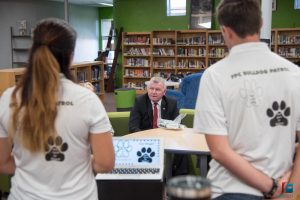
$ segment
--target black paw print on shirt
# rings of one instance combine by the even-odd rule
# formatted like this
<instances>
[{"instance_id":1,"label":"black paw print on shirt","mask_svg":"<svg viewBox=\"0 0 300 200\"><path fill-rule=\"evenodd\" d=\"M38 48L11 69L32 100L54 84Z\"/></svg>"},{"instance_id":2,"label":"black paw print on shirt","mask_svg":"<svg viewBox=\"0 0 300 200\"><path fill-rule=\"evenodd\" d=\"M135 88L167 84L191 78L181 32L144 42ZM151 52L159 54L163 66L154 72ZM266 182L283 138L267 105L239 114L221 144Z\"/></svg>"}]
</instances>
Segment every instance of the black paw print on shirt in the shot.
<instances>
[{"instance_id":1,"label":"black paw print on shirt","mask_svg":"<svg viewBox=\"0 0 300 200\"><path fill-rule=\"evenodd\" d=\"M288 125L288 121L287 117L290 116L290 107L287 107L285 102L283 101L280 102L280 106L279 104L276 100L272 105L272 108L268 108L266 113L268 117L272 118L271 119L270 122L270 126L272 127L282 125L282 126L286 126Z\"/></svg>"},{"instance_id":2,"label":"black paw print on shirt","mask_svg":"<svg viewBox=\"0 0 300 200\"><path fill-rule=\"evenodd\" d=\"M155 153L154 151L153 153L151 148L147 148L147 149L144 147L141 149L142 150L137 152L137 156L139 156L138 162L146 162L151 163L152 161L152 157L156 156L155 155Z\"/></svg>"},{"instance_id":3,"label":"black paw print on shirt","mask_svg":"<svg viewBox=\"0 0 300 200\"><path fill-rule=\"evenodd\" d=\"M59 136L58 136L54 139L51 135L48 139L46 149L46 153L45 157L46 161L63 161L65 158L64 154L61 152L63 152L67 151L68 147L68 144L63 142L62 138Z\"/></svg>"}]
</instances>

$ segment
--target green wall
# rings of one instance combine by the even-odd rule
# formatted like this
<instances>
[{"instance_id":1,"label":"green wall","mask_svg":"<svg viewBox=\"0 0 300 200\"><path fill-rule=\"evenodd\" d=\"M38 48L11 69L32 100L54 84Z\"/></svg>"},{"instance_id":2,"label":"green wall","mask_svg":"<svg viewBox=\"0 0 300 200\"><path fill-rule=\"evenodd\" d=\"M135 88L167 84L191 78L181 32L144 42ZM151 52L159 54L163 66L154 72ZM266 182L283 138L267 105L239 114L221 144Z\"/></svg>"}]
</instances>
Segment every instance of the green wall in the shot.
<instances>
[{"instance_id":1,"label":"green wall","mask_svg":"<svg viewBox=\"0 0 300 200\"><path fill-rule=\"evenodd\" d=\"M277 7L276 11L273 11L272 14L272 28L293 28L300 27L300 9L296 10L294 8L294 0L277 0Z\"/></svg>"},{"instance_id":2,"label":"green wall","mask_svg":"<svg viewBox=\"0 0 300 200\"><path fill-rule=\"evenodd\" d=\"M126 32L135 32L158 30L185 30L189 28L189 16L180 16L170 17L166 16L166 0L114 0L114 5L112 13L115 25L118 30L122 26ZM300 10L294 10L294 0L277 0L277 9L272 14L272 28L289 28L300 27ZM117 70L117 86L121 87L121 78L122 74L121 70ZM212 30L219 29L219 25L215 17L213 17L212 22ZM215 8L221 0L213 0L213 4L214 8L213 14L215 15ZM187 13L191 12L190 11L190 0L187 0ZM100 16L102 11L100 10Z\"/></svg>"}]
</instances>

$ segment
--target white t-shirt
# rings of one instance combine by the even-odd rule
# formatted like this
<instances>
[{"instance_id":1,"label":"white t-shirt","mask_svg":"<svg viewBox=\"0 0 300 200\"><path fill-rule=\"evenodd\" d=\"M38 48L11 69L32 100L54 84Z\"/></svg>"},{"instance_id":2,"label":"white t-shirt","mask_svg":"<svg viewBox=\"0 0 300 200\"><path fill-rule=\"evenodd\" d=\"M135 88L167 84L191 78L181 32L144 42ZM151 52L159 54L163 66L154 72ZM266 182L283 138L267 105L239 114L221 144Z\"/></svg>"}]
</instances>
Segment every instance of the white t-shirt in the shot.
<instances>
[{"instance_id":1,"label":"white t-shirt","mask_svg":"<svg viewBox=\"0 0 300 200\"><path fill-rule=\"evenodd\" d=\"M90 155L91 155L91 148L89 142L89 133L94 134L102 133L112 131L112 128L104 108L100 100L93 92L66 79L62 74L58 106L58 113L55 124L56 129L59 137L48 139L48 152L44 153L32 154L27 150L23 148L19 141L15 138L13 152L16 165L16 169L15 174L12 179L12 185L9 198L11 200L56 200L60 199L69 200L79 199L92 200L98 199L96 182L93 174ZM1 97L0 102L0 137L7 137L8 133L8 122L10 114L9 105L13 87L5 91Z\"/></svg>"},{"instance_id":2,"label":"white t-shirt","mask_svg":"<svg viewBox=\"0 0 300 200\"><path fill-rule=\"evenodd\" d=\"M300 129L300 71L299 67L271 52L265 43L256 42L238 45L232 48L229 55L206 70L201 79L197 101L194 123L194 129L198 132L213 135L227 135L231 148L249 162L256 168L271 177L278 178L292 167L295 143L295 131ZM260 191L247 185L213 159L210 164L210 169L207 177L212 180L213 186L213 199L223 193L243 193L263 196Z\"/></svg>"}]
</instances>

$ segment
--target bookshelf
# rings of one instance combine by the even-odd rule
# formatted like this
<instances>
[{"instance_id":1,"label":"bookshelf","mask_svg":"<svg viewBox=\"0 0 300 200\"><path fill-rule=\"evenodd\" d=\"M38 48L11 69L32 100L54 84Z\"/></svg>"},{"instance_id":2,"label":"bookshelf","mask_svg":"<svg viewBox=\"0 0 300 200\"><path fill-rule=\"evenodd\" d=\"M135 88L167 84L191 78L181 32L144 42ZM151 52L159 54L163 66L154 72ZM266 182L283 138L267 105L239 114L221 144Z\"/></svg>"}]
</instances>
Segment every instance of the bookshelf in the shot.
<instances>
[{"instance_id":1,"label":"bookshelf","mask_svg":"<svg viewBox=\"0 0 300 200\"><path fill-rule=\"evenodd\" d=\"M152 44L152 53L151 62L152 72L153 76L160 76L165 78L169 77L171 73L175 74L176 72L176 59L175 55L176 49L175 43L176 39L176 31L172 31L166 30L164 31L153 31L152 34L152 41L151 46Z\"/></svg>"},{"instance_id":2,"label":"bookshelf","mask_svg":"<svg viewBox=\"0 0 300 200\"><path fill-rule=\"evenodd\" d=\"M151 53L152 51L150 43L151 37L151 32L123 32L122 39L123 43L122 44L123 56L122 54L123 76L123 83L124 87L130 88L134 88L137 90L137 94L144 93L145 91L145 81L149 80L151 76Z\"/></svg>"},{"instance_id":3,"label":"bookshelf","mask_svg":"<svg viewBox=\"0 0 300 200\"><path fill-rule=\"evenodd\" d=\"M26 68L17 68L13 69L12 68L8 69L4 69L0 70L0 81L1 79L0 86L0 97L4 91L8 88L14 86L20 79L24 72L24 69Z\"/></svg>"},{"instance_id":4,"label":"bookshelf","mask_svg":"<svg viewBox=\"0 0 300 200\"><path fill-rule=\"evenodd\" d=\"M104 98L104 66L103 62L99 61L94 61L92 62L88 62L76 63L72 64L71 69L71 71L75 79L78 83L90 82L94 85L95 89L95 92L103 102ZM23 75L25 68L13 68L15 69L9 68L11 69L4 69L0 70L0 96L1 96L5 89L6 89L15 85L21 77Z\"/></svg>"},{"instance_id":5,"label":"bookshelf","mask_svg":"<svg viewBox=\"0 0 300 200\"><path fill-rule=\"evenodd\" d=\"M123 87L133 88L137 89L137 93L141 93L145 92L145 82L153 76L158 75L165 78L169 77L170 73L177 74L181 74L196 73L206 69L213 64L225 57L229 51L226 45L220 30L158 30L150 32L129 32L123 33L123 55L122 59L123 75ZM293 62L300 62L300 28L286 28L284 29L272 29L271 34L271 50L288 59Z\"/></svg>"},{"instance_id":6,"label":"bookshelf","mask_svg":"<svg viewBox=\"0 0 300 200\"><path fill-rule=\"evenodd\" d=\"M207 32L205 31L189 30L184 30L182 31L177 31L176 52L177 52L176 57L177 74L178 73L184 74L189 73L195 73L206 68L207 44L206 45L207 37Z\"/></svg>"},{"instance_id":7,"label":"bookshelf","mask_svg":"<svg viewBox=\"0 0 300 200\"><path fill-rule=\"evenodd\" d=\"M32 40L31 35L27 34L27 33L23 35L17 34L14 33L13 28L14 27L10 27L11 43L11 57L12 67L25 67L27 63L28 54L31 46L32 44Z\"/></svg>"},{"instance_id":8,"label":"bookshelf","mask_svg":"<svg viewBox=\"0 0 300 200\"><path fill-rule=\"evenodd\" d=\"M216 30L212 31L208 31L208 48L207 65L208 67L215 63L226 56L228 53L228 48L226 47L224 39L221 32Z\"/></svg>"},{"instance_id":9,"label":"bookshelf","mask_svg":"<svg viewBox=\"0 0 300 200\"><path fill-rule=\"evenodd\" d=\"M299 62L300 60L300 28L296 28L292 29L276 29L277 41L275 48L276 52L281 56L293 62Z\"/></svg>"}]
</instances>

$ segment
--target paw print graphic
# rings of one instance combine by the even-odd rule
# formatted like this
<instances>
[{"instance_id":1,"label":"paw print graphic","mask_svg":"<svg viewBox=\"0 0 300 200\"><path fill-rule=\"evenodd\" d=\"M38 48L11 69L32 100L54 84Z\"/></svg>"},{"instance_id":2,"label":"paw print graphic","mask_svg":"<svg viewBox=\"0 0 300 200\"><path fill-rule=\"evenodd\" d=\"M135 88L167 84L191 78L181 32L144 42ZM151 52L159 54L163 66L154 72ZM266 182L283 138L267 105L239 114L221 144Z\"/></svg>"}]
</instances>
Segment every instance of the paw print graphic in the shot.
<instances>
[{"instance_id":1,"label":"paw print graphic","mask_svg":"<svg viewBox=\"0 0 300 200\"><path fill-rule=\"evenodd\" d=\"M132 146L131 146L128 141L119 141L116 146L115 149L115 151L118 157L127 157L129 156L129 152L133 151L132 150Z\"/></svg>"},{"instance_id":2,"label":"paw print graphic","mask_svg":"<svg viewBox=\"0 0 300 200\"><path fill-rule=\"evenodd\" d=\"M255 82L254 81L250 81L246 80L244 83L244 87L241 89L240 90L240 96L247 101L247 107L256 106L260 105L261 101L262 92L262 88L257 86Z\"/></svg>"},{"instance_id":3,"label":"paw print graphic","mask_svg":"<svg viewBox=\"0 0 300 200\"><path fill-rule=\"evenodd\" d=\"M65 154L64 156L63 152L67 151L68 147L68 144L63 142L62 138L59 136L58 136L54 139L51 135L48 139L47 144L45 148L46 153L45 157L46 161L63 161L65 158Z\"/></svg>"},{"instance_id":4,"label":"paw print graphic","mask_svg":"<svg viewBox=\"0 0 300 200\"><path fill-rule=\"evenodd\" d=\"M268 108L266 113L268 117L272 118L271 119L270 122L270 126L272 127L280 125L285 126L289 125L288 124L288 120L287 117L290 116L290 107L287 107L285 102L283 101L280 102L280 106L279 104L276 100L272 105L272 108Z\"/></svg>"},{"instance_id":5,"label":"paw print graphic","mask_svg":"<svg viewBox=\"0 0 300 200\"><path fill-rule=\"evenodd\" d=\"M138 162L146 162L151 163L152 161L152 156L153 158L155 156L155 152L154 151L153 153L151 148L147 148L147 149L144 147L141 149L142 150L137 152L137 156L139 157Z\"/></svg>"}]
</instances>

